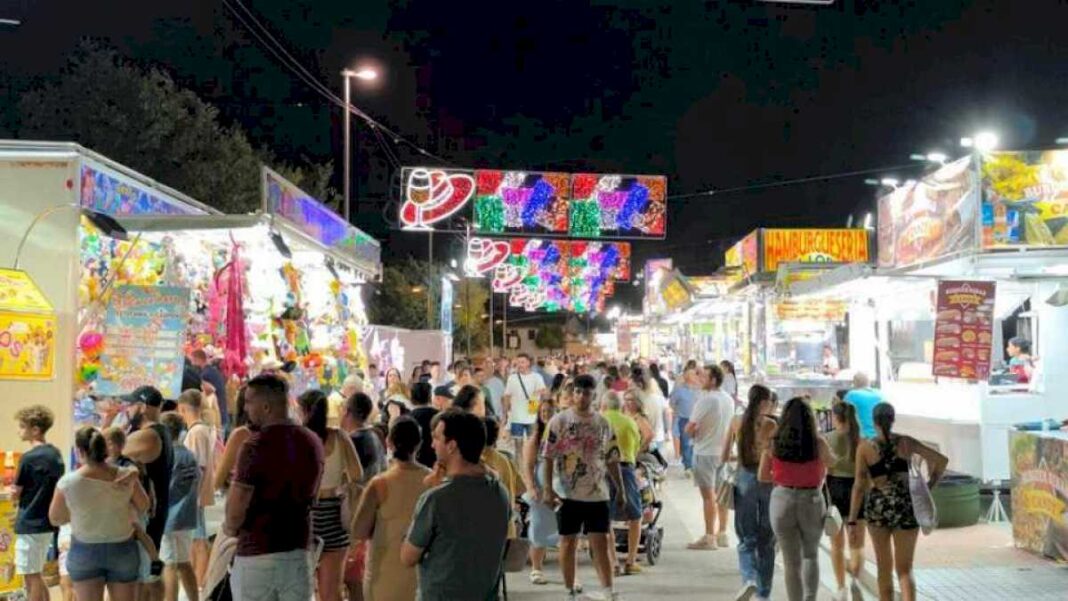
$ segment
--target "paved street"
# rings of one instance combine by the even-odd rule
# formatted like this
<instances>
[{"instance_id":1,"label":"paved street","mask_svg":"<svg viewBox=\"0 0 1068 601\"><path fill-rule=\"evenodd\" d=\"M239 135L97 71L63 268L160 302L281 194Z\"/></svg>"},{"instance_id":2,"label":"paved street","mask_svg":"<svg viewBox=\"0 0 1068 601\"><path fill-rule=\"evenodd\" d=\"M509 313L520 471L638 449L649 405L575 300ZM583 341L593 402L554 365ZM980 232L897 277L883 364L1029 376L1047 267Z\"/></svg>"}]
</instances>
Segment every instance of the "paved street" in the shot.
<instances>
[{"instance_id":1,"label":"paved street","mask_svg":"<svg viewBox=\"0 0 1068 601\"><path fill-rule=\"evenodd\" d=\"M665 487L664 499L666 506L660 521L665 529L664 551L655 567L642 566L647 570L639 575L619 578L617 588L627 600L648 600L667 596L673 601L699 600L704 601L733 599L741 584L737 569L737 556L733 546L733 527L729 528L732 538L732 549L700 552L686 550L686 544L698 536L702 528L699 497L696 487L673 471ZM546 570L551 582L548 586L534 586L529 583L527 573L509 575L509 600L535 601L565 598L558 562L553 559ZM595 571L588 558L580 557L579 579L591 590L598 589ZM781 576L781 570L777 570L772 599L786 599ZM829 591L821 591L820 598L828 598Z\"/></svg>"}]
</instances>

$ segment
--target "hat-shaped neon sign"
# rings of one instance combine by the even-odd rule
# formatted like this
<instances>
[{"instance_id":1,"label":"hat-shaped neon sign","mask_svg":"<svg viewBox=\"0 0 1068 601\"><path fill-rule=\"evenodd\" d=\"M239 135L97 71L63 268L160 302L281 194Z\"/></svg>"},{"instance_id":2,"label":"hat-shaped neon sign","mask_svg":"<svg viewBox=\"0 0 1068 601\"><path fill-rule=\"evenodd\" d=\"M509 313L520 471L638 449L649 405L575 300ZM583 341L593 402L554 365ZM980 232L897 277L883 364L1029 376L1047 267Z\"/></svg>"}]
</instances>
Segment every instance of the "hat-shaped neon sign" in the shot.
<instances>
[{"instance_id":1,"label":"hat-shaped neon sign","mask_svg":"<svg viewBox=\"0 0 1068 601\"><path fill-rule=\"evenodd\" d=\"M404 200L400 212L400 220L406 230L431 230L430 226L451 216L464 207L473 195L475 188L475 179L468 173L418 167L406 172L404 183Z\"/></svg>"}]
</instances>

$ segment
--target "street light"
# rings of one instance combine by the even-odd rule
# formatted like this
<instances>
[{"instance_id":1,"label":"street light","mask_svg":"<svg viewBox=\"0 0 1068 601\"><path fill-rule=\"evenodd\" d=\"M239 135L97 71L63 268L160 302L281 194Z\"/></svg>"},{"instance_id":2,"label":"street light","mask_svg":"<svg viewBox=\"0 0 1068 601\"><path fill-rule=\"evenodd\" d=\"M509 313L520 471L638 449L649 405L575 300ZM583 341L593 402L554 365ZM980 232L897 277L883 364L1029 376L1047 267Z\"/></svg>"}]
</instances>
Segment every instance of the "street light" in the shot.
<instances>
[{"instance_id":1,"label":"street light","mask_svg":"<svg viewBox=\"0 0 1068 601\"><path fill-rule=\"evenodd\" d=\"M341 72L344 84L344 142L343 171L344 175L343 190L343 215L347 223L351 223L351 158L352 154L351 141L351 79L355 78L364 81L373 81L378 79L378 71L369 67L364 67L357 70L346 69Z\"/></svg>"},{"instance_id":2,"label":"street light","mask_svg":"<svg viewBox=\"0 0 1068 601\"><path fill-rule=\"evenodd\" d=\"M999 143L999 139L996 133L989 131L984 131L978 133L971 137L963 137L960 142L962 147L969 148L973 148L978 152L982 153L989 152L995 149Z\"/></svg>"},{"instance_id":3,"label":"street light","mask_svg":"<svg viewBox=\"0 0 1068 601\"><path fill-rule=\"evenodd\" d=\"M900 182L897 178L886 177L888 178L883 178L878 182L883 186L897 188Z\"/></svg>"},{"instance_id":4,"label":"street light","mask_svg":"<svg viewBox=\"0 0 1068 601\"><path fill-rule=\"evenodd\" d=\"M873 213L869 212L865 214L864 222L864 226L863 226L865 230L869 230L873 229L872 223L873 221Z\"/></svg>"},{"instance_id":5,"label":"street light","mask_svg":"<svg viewBox=\"0 0 1068 601\"><path fill-rule=\"evenodd\" d=\"M0 25L5 25L15 27L21 26L21 20L12 18L0 18Z\"/></svg>"},{"instance_id":6,"label":"street light","mask_svg":"<svg viewBox=\"0 0 1068 601\"><path fill-rule=\"evenodd\" d=\"M1055 143L1059 145L1068 145L1068 137L1064 137L1056 139Z\"/></svg>"}]
</instances>

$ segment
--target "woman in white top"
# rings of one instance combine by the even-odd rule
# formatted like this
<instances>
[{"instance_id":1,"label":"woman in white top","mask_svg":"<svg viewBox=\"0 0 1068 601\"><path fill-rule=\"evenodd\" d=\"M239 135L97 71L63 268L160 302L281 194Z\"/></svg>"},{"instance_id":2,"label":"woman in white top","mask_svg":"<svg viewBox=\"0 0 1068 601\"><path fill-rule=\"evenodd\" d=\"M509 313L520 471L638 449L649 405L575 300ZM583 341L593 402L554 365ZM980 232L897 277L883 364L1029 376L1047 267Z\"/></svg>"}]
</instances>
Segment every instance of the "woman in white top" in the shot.
<instances>
[{"instance_id":1,"label":"woman in white top","mask_svg":"<svg viewBox=\"0 0 1068 601\"><path fill-rule=\"evenodd\" d=\"M103 435L94 428L87 426L76 431L75 442L80 468L63 476L58 483L49 510L49 519L56 527L70 523L72 533L71 546L67 556L67 566L78 601L103 601L105 586L111 601L134 601L140 572L140 555L131 518L131 505L140 515L149 509L150 499L140 483L137 469L116 467L107 463L107 444Z\"/></svg>"}]
</instances>

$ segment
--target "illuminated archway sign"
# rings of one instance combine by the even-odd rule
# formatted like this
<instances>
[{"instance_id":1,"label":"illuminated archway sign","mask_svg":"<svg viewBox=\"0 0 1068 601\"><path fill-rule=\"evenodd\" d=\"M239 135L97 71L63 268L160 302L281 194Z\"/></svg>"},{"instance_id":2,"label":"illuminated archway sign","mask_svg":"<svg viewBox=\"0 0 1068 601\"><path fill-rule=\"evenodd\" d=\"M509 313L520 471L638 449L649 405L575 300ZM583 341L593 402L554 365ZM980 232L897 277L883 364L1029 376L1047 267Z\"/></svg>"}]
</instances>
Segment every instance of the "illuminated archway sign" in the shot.
<instances>
[{"instance_id":1,"label":"illuminated archway sign","mask_svg":"<svg viewBox=\"0 0 1068 601\"><path fill-rule=\"evenodd\" d=\"M473 195L475 187L474 177L468 173L418 167L406 171L404 177L404 199L400 212L400 220L403 225L403 229L429 231L431 225L450 217L464 207Z\"/></svg>"},{"instance_id":2,"label":"illuminated archway sign","mask_svg":"<svg viewBox=\"0 0 1068 601\"><path fill-rule=\"evenodd\" d=\"M507 260L510 255L509 243L505 241L474 237L469 240L467 250L467 258L465 262L465 272L471 275L481 275L493 271Z\"/></svg>"}]
</instances>

